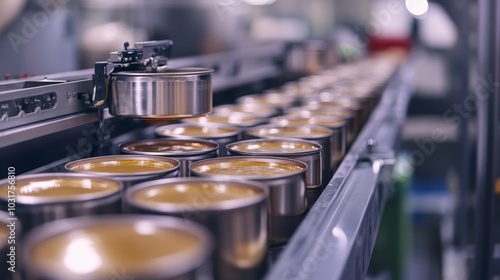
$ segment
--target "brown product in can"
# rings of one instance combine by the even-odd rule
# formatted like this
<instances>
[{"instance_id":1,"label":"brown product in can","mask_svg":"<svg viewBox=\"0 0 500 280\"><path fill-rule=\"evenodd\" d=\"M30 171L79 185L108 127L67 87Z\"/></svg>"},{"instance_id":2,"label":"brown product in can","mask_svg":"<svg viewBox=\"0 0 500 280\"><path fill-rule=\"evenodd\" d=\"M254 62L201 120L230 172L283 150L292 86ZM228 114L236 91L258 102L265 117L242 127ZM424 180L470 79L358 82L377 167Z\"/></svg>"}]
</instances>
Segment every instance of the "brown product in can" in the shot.
<instances>
[{"instance_id":1,"label":"brown product in can","mask_svg":"<svg viewBox=\"0 0 500 280\"><path fill-rule=\"evenodd\" d=\"M290 115L296 115L300 116L304 118L309 118L315 116L323 116L321 115L339 117L343 119L346 123L347 143L347 147L353 142L357 132L358 132L360 127L356 126L361 123L361 120L355 119L355 115L353 111L347 108L335 106L305 106L303 107L296 107L289 110L286 112Z\"/></svg>"},{"instance_id":2,"label":"brown product in can","mask_svg":"<svg viewBox=\"0 0 500 280\"><path fill-rule=\"evenodd\" d=\"M273 138L297 138L312 141L321 145L322 147L321 153L322 161L322 188L326 187L331 178L332 162L331 157L332 137L333 133L332 130L326 127L314 125L292 125L282 126L274 124L264 125L246 130L246 135L248 139ZM308 189L308 207L311 206L310 202L316 200L310 198L319 197L320 192Z\"/></svg>"},{"instance_id":3,"label":"brown product in can","mask_svg":"<svg viewBox=\"0 0 500 280\"><path fill-rule=\"evenodd\" d=\"M336 169L340 163L344 156L346 151L347 135L346 131L345 122L342 118L331 116L316 116L305 118L295 115L286 115L284 116L272 118L270 122L277 125L286 126L292 124L300 125L307 124L311 124L323 126L327 127L333 132L332 137L331 161L332 174Z\"/></svg>"},{"instance_id":4,"label":"brown product in can","mask_svg":"<svg viewBox=\"0 0 500 280\"><path fill-rule=\"evenodd\" d=\"M274 245L281 244L287 242L299 224L302 219L306 209L306 190L305 173L307 169L307 165L300 161L289 159L274 157L269 157L236 156L214 159L210 159L196 162L190 166L191 173L195 176L202 177L221 177L235 179L244 179L257 181L263 183L268 188L269 194L269 198L267 203L269 219L269 244Z\"/></svg>"},{"instance_id":5,"label":"brown product in can","mask_svg":"<svg viewBox=\"0 0 500 280\"><path fill-rule=\"evenodd\" d=\"M124 182L125 188L143 181L152 180L157 178L178 177L179 173L180 162L174 159L156 156L128 155L112 155L110 156L102 156L83 159L71 162L65 165L66 170L79 173L94 174L92 175L109 177Z\"/></svg>"},{"instance_id":6,"label":"brown product in can","mask_svg":"<svg viewBox=\"0 0 500 280\"><path fill-rule=\"evenodd\" d=\"M311 207L317 199L320 193L322 182L322 176L328 176L329 174L322 175L322 146L314 142L300 139L279 138L273 139L255 139L236 142L228 145L227 147L229 155L246 156L271 156L288 158L298 160L307 164L306 178L307 194L307 206Z\"/></svg>"},{"instance_id":7,"label":"brown product in can","mask_svg":"<svg viewBox=\"0 0 500 280\"><path fill-rule=\"evenodd\" d=\"M268 93L257 95L258 94L242 96L235 101L239 104L252 104L260 106L272 106L278 109L282 110L291 107L295 105L295 99L294 97L277 92L268 92Z\"/></svg>"},{"instance_id":8,"label":"brown product in can","mask_svg":"<svg viewBox=\"0 0 500 280\"><path fill-rule=\"evenodd\" d=\"M263 123L264 119L258 115L250 113L239 113L223 114L216 113L202 117L182 119L182 122L187 123L195 123L199 124L214 123L219 123L226 124L235 125L239 127L250 127L258 125Z\"/></svg>"},{"instance_id":9,"label":"brown product in can","mask_svg":"<svg viewBox=\"0 0 500 280\"><path fill-rule=\"evenodd\" d=\"M198 124L193 124L186 123L182 124L176 124L161 126L155 129L155 133L157 137L191 139L196 138L215 141L219 146L219 156L226 156L227 154L226 146L227 144L241 140L242 136L242 130L236 126L216 123Z\"/></svg>"},{"instance_id":10,"label":"brown product in can","mask_svg":"<svg viewBox=\"0 0 500 280\"><path fill-rule=\"evenodd\" d=\"M113 179L94 176L86 174L52 173L39 174L20 176L16 177L16 187L15 191L16 205L16 214L23 226L23 233L36 226L54 220L70 217L114 213L119 213L121 210L121 193L123 186L121 182ZM6 211L9 197L8 183L7 179L0 182L0 206Z\"/></svg>"},{"instance_id":11,"label":"brown product in can","mask_svg":"<svg viewBox=\"0 0 500 280\"><path fill-rule=\"evenodd\" d=\"M182 220L177 218L140 215L128 215L116 216L112 215L94 218L81 217L56 221L39 227L29 233L26 239L23 254L24 271L29 279L78 280L95 280L110 279L119 275L125 275L139 280L192 279L200 279L199 275L210 256L212 250L210 234L203 227L193 224L187 224Z\"/></svg>"},{"instance_id":12,"label":"brown product in can","mask_svg":"<svg viewBox=\"0 0 500 280\"><path fill-rule=\"evenodd\" d=\"M216 241L216 257L214 261L214 267L215 279L261 279L265 270L267 246L267 220L266 205L267 191L264 185L251 181L237 181L224 179L192 178L181 178L152 181L136 185L127 192L127 203L133 212L176 216L195 221L205 226L212 231Z\"/></svg>"},{"instance_id":13,"label":"brown product in can","mask_svg":"<svg viewBox=\"0 0 500 280\"><path fill-rule=\"evenodd\" d=\"M119 147L121 153L129 154L146 155L163 156L175 159L181 163L180 174L181 177L189 176L189 165L198 160L216 157L218 156L218 144L210 140L194 139L178 139L173 138L169 139L151 139L135 141L121 144Z\"/></svg>"}]
</instances>

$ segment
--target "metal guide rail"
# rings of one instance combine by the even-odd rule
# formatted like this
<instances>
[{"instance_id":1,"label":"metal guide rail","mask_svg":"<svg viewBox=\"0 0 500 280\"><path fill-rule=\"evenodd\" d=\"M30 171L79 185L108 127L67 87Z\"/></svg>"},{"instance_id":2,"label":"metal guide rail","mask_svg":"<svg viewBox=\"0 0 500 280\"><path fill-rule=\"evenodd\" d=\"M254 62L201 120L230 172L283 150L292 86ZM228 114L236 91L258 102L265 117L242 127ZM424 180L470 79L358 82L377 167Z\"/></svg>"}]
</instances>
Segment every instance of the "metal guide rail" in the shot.
<instances>
[{"instance_id":1,"label":"metal guide rail","mask_svg":"<svg viewBox=\"0 0 500 280\"><path fill-rule=\"evenodd\" d=\"M347 154L325 190L305 218L275 264L266 276L266 280L345 279L364 279L367 270L389 188L395 158L396 146L401 125L405 119L411 92L409 77L411 70L409 65L404 65L391 80L383 93L382 99Z\"/></svg>"}]
</instances>

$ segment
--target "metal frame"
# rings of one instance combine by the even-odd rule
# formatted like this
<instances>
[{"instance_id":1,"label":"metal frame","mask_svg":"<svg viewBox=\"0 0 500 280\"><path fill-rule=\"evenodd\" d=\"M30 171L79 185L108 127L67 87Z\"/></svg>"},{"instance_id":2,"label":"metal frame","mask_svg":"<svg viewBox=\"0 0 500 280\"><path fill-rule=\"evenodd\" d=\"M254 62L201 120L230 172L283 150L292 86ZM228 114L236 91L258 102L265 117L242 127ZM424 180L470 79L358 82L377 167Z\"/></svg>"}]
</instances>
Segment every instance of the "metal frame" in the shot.
<instances>
[{"instance_id":1,"label":"metal frame","mask_svg":"<svg viewBox=\"0 0 500 280\"><path fill-rule=\"evenodd\" d=\"M327 187L299 227L274 266L266 276L266 280L305 279L364 279L367 270L386 198L389 191L388 186L391 178L400 127L405 119L411 92L409 78L410 66L402 68L392 80L384 92L380 103L357 138Z\"/></svg>"}]
</instances>

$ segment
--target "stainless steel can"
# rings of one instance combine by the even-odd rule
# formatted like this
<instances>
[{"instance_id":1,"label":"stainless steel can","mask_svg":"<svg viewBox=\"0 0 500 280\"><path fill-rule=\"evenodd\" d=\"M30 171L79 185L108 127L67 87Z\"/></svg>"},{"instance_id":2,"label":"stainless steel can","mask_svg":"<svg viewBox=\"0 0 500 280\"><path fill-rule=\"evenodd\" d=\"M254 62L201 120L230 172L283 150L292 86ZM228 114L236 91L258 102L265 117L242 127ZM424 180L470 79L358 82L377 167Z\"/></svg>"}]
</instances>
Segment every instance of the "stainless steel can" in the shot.
<instances>
[{"instance_id":1,"label":"stainless steel can","mask_svg":"<svg viewBox=\"0 0 500 280\"><path fill-rule=\"evenodd\" d=\"M212 251L212 239L210 233L203 227L193 223L188 225L181 219L170 217L162 217L146 215L111 215L99 217L81 217L61 220L49 223L36 228L28 234L24 244L22 263L28 280L92 280L115 279L159 280L196 280L201 279L200 275L209 267L209 261Z\"/></svg>"},{"instance_id":2,"label":"stainless steel can","mask_svg":"<svg viewBox=\"0 0 500 280\"><path fill-rule=\"evenodd\" d=\"M8 189L9 185L7 180L0 181L0 207L5 211L9 206L9 199L15 197L15 214L22 224L24 233L36 226L51 221L71 217L115 213L121 212L121 192L123 188L123 184L117 180L84 174L58 173L46 173L44 174L39 174L20 176L16 178L15 190Z\"/></svg>"},{"instance_id":3,"label":"stainless steel can","mask_svg":"<svg viewBox=\"0 0 500 280\"><path fill-rule=\"evenodd\" d=\"M255 139L236 142L228 145L227 147L229 155L234 156L268 156L288 158L298 160L307 164L306 179L306 188L307 205L309 208L315 203L321 192L323 171L322 162L322 146L315 142L305 140L288 138L275 138L273 139Z\"/></svg>"},{"instance_id":4,"label":"stainless steel can","mask_svg":"<svg viewBox=\"0 0 500 280\"><path fill-rule=\"evenodd\" d=\"M215 142L219 145L219 156L226 156L227 154L226 145L230 143L238 141L242 139L242 129L236 126L216 123L198 124L193 124L186 123L182 124L174 124L161 126L155 129L155 133L157 137L188 139L198 138L199 139L211 140Z\"/></svg>"},{"instance_id":5,"label":"stainless steel can","mask_svg":"<svg viewBox=\"0 0 500 280\"><path fill-rule=\"evenodd\" d=\"M73 172L96 175L115 179L123 182L125 189L134 184L155 179L179 176L180 161L170 158L155 156L133 155L111 155L109 156L102 156L89 158L73 161L65 165L66 170Z\"/></svg>"},{"instance_id":6,"label":"stainless steel can","mask_svg":"<svg viewBox=\"0 0 500 280\"><path fill-rule=\"evenodd\" d=\"M8 212L0 211L0 252L2 260L0 264L0 275L1 279L10 280L22 279L21 278L16 277L20 275L18 262L19 256L19 242L20 240L16 238L17 235L20 231L20 222L14 217L9 215Z\"/></svg>"},{"instance_id":7,"label":"stainless steel can","mask_svg":"<svg viewBox=\"0 0 500 280\"><path fill-rule=\"evenodd\" d=\"M135 71L125 71L112 73L110 79L110 91L111 96L110 113L116 116L121 116L141 118L158 118L162 119L169 118L179 118L206 115L212 111L212 91L211 74L214 70L202 68L172 68L160 73L148 73Z\"/></svg>"},{"instance_id":8,"label":"stainless steel can","mask_svg":"<svg viewBox=\"0 0 500 280\"><path fill-rule=\"evenodd\" d=\"M286 116L276 117L271 119L271 123L283 126L286 126L292 124L313 124L328 127L332 132L332 138L331 161L332 173L336 170L344 156L346 151L347 136L346 135L345 121L341 118L332 116L313 116L308 118L304 118L300 116L294 115L284 115Z\"/></svg>"},{"instance_id":9,"label":"stainless steel can","mask_svg":"<svg viewBox=\"0 0 500 280\"><path fill-rule=\"evenodd\" d=\"M203 117L182 119L181 121L185 123L194 123L198 124L215 123L229 124L244 128L259 125L265 122L265 119L260 116L256 114L250 113L246 113L237 112L228 114L217 113L211 114Z\"/></svg>"},{"instance_id":10,"label":"stainless steel can","mask_svg":"<svg viewBox=\"0 0 500 280\"><path fill-rule=\"evenodd\" d=\"M151 181L134 186L127 191L126 202L131 212L154 214L171 215L198 222L211 230L215 238L214 278L226 280L239 279L261 279L266 267L267 239L267 215L266 208L267 190L263 184L251 181L241 181L213 178L180 178Z\"/></svg>"},{"instance_id":11,"label":"stainless steel can","mask_svg":"<svg viewBox=\"0 0 500 280\"><path fill-rule=\"evenodd\" d=\"M161 156L177 159L181 163L180 174L181 177L189 176L189 165L196 161L209 158L213 158L218 156L218 144L210 140L194 139L150 139L134 141L121 144L119 147L121 153L130 154Z\"/></svg>"},{"instance_id":12,"label":"stainless steel can","mask_svg":"<svg viewBox=\"0 0 500 280\"><path fill-rule=\"evenodd\" d=\"M322 146L321 154L322 156L322 187L324 188L329 182L332 176L332 165L331 154L332 138L333 132L329 128L315 125L292 125L282 126L274 124L269 124L247 129L245 133L248 139L277 138L295 138L307 140L315 142ZM317 190L307 189L308 207L311 207L310 201L311 203L310 196L316 197L321 194Z\"/></svg>"},{"instance_id":13,"label":"stainless steel can","mask_svg":"<svg viewBox=\"0 0 500 280\"><path fill-rule=\"evenodd\" d=\"M191 175L199 177L220 177L236 179L244 179L257 181L265 184L269 192L269 198L267 203L269 222L269 245L275 245L282 244L288 241L297 227L300 223L306 210L306 189L305 174L307 169L307 165L300 161L289 159L274 157L233 156L199 161L190 165Z\"/></svg>"},{"instance_id":14,"label":"stainless steel can","mask_svg":"<svg viewBox=\"0 0 500 280\"><path fill-rule=\"evenodd\" d=\"M346 130L347 146L349 146L354 140L360 128L359 126L362 122L361 118L360 120L355 119L355 115L353 111L347 108L336 106L305 106L301 107L297 107L291 108L287 111L287 114L292 115L298 115L304 118L309 118L315 116L319 116L323 115L343 118L346 123Z\"/></svg>"}]
</instances>

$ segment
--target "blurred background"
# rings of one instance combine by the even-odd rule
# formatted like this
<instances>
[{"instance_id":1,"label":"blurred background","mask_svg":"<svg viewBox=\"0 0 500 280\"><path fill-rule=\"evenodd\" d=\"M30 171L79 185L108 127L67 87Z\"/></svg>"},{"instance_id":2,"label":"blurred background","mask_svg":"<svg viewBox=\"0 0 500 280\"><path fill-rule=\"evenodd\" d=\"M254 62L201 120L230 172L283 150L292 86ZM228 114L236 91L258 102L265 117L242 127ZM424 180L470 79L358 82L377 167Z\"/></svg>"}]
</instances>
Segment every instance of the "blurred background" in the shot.
<instances>
[{"instance_id":1,"label":"blurred background","mask_svg":"<svg viewBox=\"0 0 500 280\"><path fill-rule=\"evenodd\" d=\"M494 272L500 256L500 240L498 207L500 189L497 183L496 196L492 191L481 194L479 182L484 174L477 171L478 162L494 157L499 153L491 151L486 155L476 155L476 144L481 134L477 119L478 102L468 98L482 88L498 87L498 67L487 62L482 70L479 57L488 62L488 54L498 49L498 42L485 41L495 24L495 1L455 0L203 0L85 0L79 1L57 0L1 0L0 5L0 72L5 79L11 79L90 68L96 61L107 60L110 50L121 50L125 41L133 42L168 38L174 41L172 57L196 56L249 47L274 41L297 41L318 39L335 44L336 58L339 63L354 60L388 46L399 46L411 50L413 73L412 85L414 93L408 112L408 118L402 130L403 155L408 163L401 172L409 175L408 184L403 184L393 203L388 203L369 271L369 278L378 279L479 279L474 272L486 266ZM482 251L473 245L484 236L489 236L494 240L487 240L488 251ZM493 223L486 234L476 216L489 215L485 223ZM499 174L499 164L488 167ZM491 207L478 204L486 198ZM395 231L399 239L392 239ZM477 253L484 257L478 261ZM495 129L491 126L482 129Z\"/></svg>"}]
</instances>

